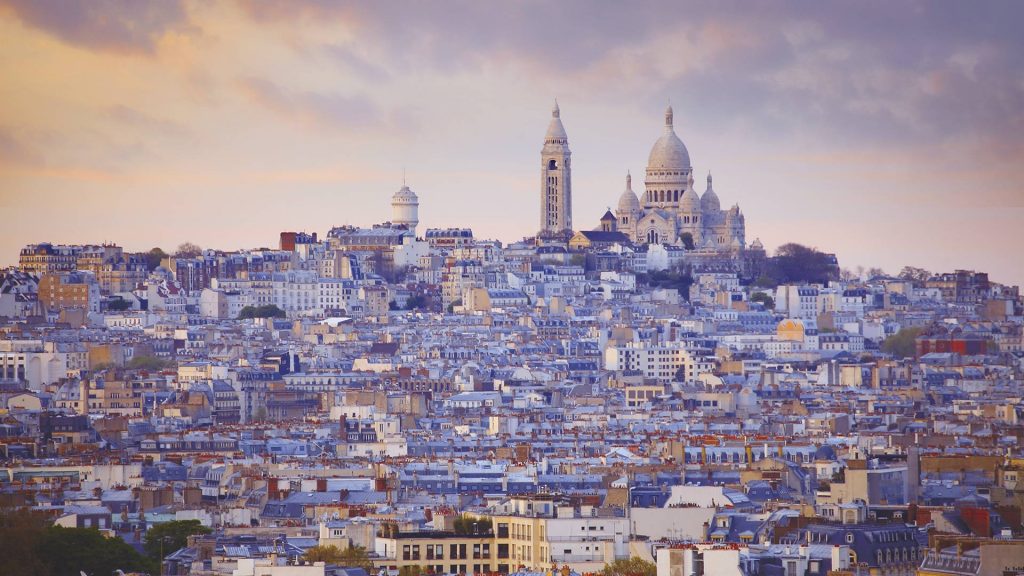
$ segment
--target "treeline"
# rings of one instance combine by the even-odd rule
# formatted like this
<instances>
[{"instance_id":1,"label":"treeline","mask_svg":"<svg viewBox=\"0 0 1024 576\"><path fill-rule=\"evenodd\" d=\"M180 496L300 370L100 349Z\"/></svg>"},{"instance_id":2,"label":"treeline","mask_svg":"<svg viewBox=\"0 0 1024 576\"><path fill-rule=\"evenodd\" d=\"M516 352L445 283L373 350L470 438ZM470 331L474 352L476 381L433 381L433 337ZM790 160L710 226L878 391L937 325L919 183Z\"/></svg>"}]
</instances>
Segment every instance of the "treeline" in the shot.
<instances>
[{"instance_id":1,"label":"treeline","mask_svg":"<svg viewBox=\"0 0 1024 576\"><path fill-rule=\"evenodd\" d=\"M816 249L794 243L789 243L779 247L774 256L767 260L761 276L754 283L759 286L772 288L784 284L825 284L839 279L840 271L835 256L821 252Z\"/></svg>"},{"instance_id":2,"label":"treeline","mask_svg":"<svg viewBox=\"0 0 1024 576\"><path fill-rule=\"evenodd\" d=\"M275 305L270 304L258 306L244 306L239 312L238 319L265 318L282 318L286 317L286 313Z\"/></svg>"}]
</instances>

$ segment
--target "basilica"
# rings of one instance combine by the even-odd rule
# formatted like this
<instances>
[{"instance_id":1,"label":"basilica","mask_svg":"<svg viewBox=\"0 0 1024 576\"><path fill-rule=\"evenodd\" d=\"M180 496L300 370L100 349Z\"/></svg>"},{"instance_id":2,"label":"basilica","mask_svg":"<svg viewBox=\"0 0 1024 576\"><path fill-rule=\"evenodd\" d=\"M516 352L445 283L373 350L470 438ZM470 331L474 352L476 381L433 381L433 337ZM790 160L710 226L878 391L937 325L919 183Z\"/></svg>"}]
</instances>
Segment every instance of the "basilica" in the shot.
<instances>
[{"instance_id":1,"label":"basilica","mask_svg":"<svg viewBox=\"0 0 1024 576\"><path fill-rule=\"evenodd\" d=\"M694 187L694 177L688 149L674 131L672 107L666 109L663 133L654 144L649 155L642 196L638 196L632 189L632 177L627 174L625 191L621 194L614 214L609 210L601 219L597 232L622 233L618 237L637 245L671 245L683 248L695 256L737 256L747 250L744 217L737 204L723 210L709 173L705 190L699 194ZM567 135L556 103L541 154L541 231L538 237L565 238L572 233L571 194L571 157ZM755 242L754 249L760 249L759 243Z\"/></svg>"},{"instance_id":2,"label":"basilica","mask_svg":"<svg viewBox=\"0 0 1024 576\"><path fill-rule=\"evenodd\" d=\"M627 175L626 188L620 197L613 221L603 219L602 230L617 230L623 232L635 243L680 245L693 250L715 252L739 252L745 248L745 218L737 205L722 210L719 199L713 188L711 175L707 175L707 187L701 194L694 189L694 178L688 150L674 131L672 107L665 112L664 132L651 149L646 170L642 200L632 189L631 177Z\"/></svg>"}]
</instances>

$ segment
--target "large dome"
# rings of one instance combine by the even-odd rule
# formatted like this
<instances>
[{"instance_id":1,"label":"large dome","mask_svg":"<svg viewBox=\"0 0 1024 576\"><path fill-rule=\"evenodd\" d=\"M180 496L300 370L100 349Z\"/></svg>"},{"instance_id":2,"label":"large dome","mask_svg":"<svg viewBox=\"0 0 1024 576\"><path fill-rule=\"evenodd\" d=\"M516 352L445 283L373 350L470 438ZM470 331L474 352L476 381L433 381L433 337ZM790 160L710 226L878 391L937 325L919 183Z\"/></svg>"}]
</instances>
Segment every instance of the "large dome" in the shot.
<instances>
[{"instance_id":1,"label":"large dome","mask_svg":"<svg viewBox=\"0 0 1024 576\"><path fill-rule=\"evenodd\" d=\"M665 113L665 126L664 133L655 143L650 152L648 164L648 170L656 170L679 171L689 170L691 166L687 148L675 133L673 127L673 112L670 105Z\"/></svg>"}]
</instances>

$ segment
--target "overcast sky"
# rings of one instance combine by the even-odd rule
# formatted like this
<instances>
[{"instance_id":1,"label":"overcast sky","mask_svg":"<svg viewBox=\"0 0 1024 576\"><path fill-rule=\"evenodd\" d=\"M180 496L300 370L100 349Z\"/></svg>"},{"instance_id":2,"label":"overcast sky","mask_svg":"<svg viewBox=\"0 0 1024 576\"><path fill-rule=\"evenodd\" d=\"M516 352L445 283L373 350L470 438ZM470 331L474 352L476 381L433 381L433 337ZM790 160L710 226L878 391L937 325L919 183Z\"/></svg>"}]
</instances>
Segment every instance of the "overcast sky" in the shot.
<instances>
[{"instance_id":1,"label":"overcast sky","mask_svg":"<svg viewBox=\"0 0 1024 576\"><path fill-rule=\"evenodd\" d=\"M406 180L420 198L421 227L470 226L478 236L511 241L536 232L539 221L539 155L553 100L557 97L573 154L574 227L593 229L606 207L615 207L629 169L639 193L649 148L660 134L666 104L674 105L676 130L689 149L700 189L709 170L724 207L738 202L746 216L748 242L759 237L769 250L792 240L837 253L843 266L879 266L894 274L902 266L986 269L996 281L1024 284L1024 33L1024 2L590 2L368 2L268 1L0 0L0 264L15 264L19 247L33 242L95 243L112 240L134 251L189 241L221 250L275 245L280 230L325 231L334 224L368 225L390 219L389 198Z\"/></svg>"}]
</instances>

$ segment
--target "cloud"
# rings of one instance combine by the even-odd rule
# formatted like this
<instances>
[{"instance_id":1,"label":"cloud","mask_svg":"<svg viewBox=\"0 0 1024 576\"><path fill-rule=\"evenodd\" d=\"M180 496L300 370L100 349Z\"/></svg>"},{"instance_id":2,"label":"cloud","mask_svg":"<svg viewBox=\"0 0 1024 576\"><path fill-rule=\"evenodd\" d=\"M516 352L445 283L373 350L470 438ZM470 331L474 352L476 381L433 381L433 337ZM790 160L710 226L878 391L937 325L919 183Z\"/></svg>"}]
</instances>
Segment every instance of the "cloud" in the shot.
<instances>
[{"instance_id":1,"label":"cloud","mask_svg":"<svg viewBox=\"0 0 1024 576\"><path fill-rule=\"evenodd\" d=\"M148 138L158 138L165 137L180 138L192 134L189 130L177 122L158 118L150 114L125 105L118 104L107 108L104 113L106 117L122 125L143 133Z\"/></svg>"},{"instance_id":2,"label":"cloud","mask_svg":"<svg viewBox=\"0 0 1024 576\"><path fill-rule=\"evenodd\" d=\"M282 87L272 81L260 78L251 77L240 80L239 85L243 93L253 102L279 116L307 127L315 128L360 130L365 128L384 125L386 120L379 108L366 97L361 95L348 96L336 93L324 93L309 91L293 91Z\"/></svg>"},{"instance_id":3,"label":"cloud","mask_svg":"<svg viewBox=\"0 0 1024 576\"><path fill-rule=\"evenodd\" d=\"M46 163L43 157L34 146L25 141L25 139L15 134L14 130L0 126L0 167L30 167L41 166Z\"/></svg>"},{"instance_id":4,"label":"cloud","mask_svg":"<svg viewBox=\"0 0 1024 576\"><path fill-rule=\"evenodd\" d=\"M0 0L0 8L7 8L24 24L40 30L65 43L83 48L110 52L152 54L161 36L174 31L195 31L194 26L189 22L183 0L161 0L157 2L126 0Z\"/></svg>"}]
</instances>

